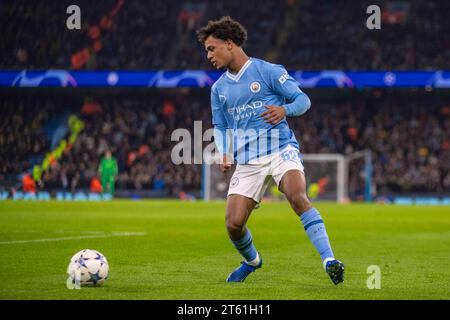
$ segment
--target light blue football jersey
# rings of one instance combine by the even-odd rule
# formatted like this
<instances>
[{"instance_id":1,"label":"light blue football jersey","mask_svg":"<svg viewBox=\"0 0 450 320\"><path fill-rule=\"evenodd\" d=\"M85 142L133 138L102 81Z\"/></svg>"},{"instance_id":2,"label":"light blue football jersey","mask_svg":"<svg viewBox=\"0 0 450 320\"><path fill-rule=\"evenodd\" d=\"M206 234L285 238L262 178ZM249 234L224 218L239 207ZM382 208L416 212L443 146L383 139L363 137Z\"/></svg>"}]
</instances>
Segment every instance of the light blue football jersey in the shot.
<instances>
[{"instance_id":1,"label":"light blue football jersey","mask_svg":"<svg viewBox=\"0 0 450 320\"><path fill-rule=\"evenodd\" d=\"M245 164L252 160L281 150L289 145L298 149L299 145L285 118L275 125L268 124L260 114L267 110L264 106L273 105L286 107L286 116L294 115L287 102L296 100L299 95L304 95L309 103L307 96L300 90L298 82L289 75L283 66L274 64L255 58L250 58L235 76L227 71L213 84L211 91L212 118L215 129L215 140L220 154L229 153L234 154L235 163ZM233 143L226 142L225 130L232 131ZM221 143L219 136L223 138Z\"/></svg>"}]
</instances>

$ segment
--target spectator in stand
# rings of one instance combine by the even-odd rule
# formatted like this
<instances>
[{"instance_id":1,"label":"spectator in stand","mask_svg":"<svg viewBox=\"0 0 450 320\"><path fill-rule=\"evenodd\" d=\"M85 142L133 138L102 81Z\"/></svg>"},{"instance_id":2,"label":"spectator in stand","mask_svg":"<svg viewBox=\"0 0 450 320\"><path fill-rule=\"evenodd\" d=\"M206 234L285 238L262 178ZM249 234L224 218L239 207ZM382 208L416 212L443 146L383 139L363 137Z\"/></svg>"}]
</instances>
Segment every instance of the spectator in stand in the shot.
<instances>
[{"instance_id":1,"label":"spectator in stand","mask_svg":"<svg viewBox=\"0 0 450 320\"><path fill-rule=\"evenodd\" d=\"M376 89L359 96L349 97L342 96L331 104L327 98L313 97L313 107L302 117L288 120L296 135L301 137L301 148L303 153L337 153L346 154L365 149L372 149L374 168L374 181L377 192L384 194L396 192L435 192L450 193L450 108L444 99L431 99L415 94L392 94ZM174 93L140 97L118 96L93 99L88 103L101 106L98 112L82 114L85 127L71 148L42 175L43 187L47 189L61 189L71 191L82 189L89 190L92 179L97 173L97 166L106 150L111 148L117 159L117 187L121 189L149 190L162 188L167 195L177 197L180 191L188 192L201 189L201 167L197 165L175 166L171 160L171 151L176 142L170 141L170 135L176 128L185 128L193 132L193 120L203 120L203 131L211 127L208 93L200 94L185 90ZM0 185L10 176L16 176L32 168L30 159L39 158L50 150L48 140L43 133L43 128L52 115L56 116L55 107L57 96L45 99L33 97L34 104L22 97L0 101L0 111L3 120L0 124L0 174ZM350 190L364 190L364 182L362 178L363 164L356 162L350 169ZM77 100L79 112L84 100ZM66 102L58 103L61 112Z\"/></svg>"},{"instance_id":2,"label":"spectator in stand","mask_svg":"<svg viewBox=\"0 0 450 320\"><path fill-rule=\"evenodd\" d=\"M194 0L185 2L161 0L141 1L105 0L97 2L78 0L77 4L82 8L82 30L70 30L63 28L66 9L73 2L68 0L52 1L2 0L0 4L0 11L3 15L0 21L3 37L0 46L1 61L0 69L67 69L76 68L101 70L108 69L136 70L181 69L211 69L201 54L205 50L196 42L195 27L223 15L230 15L240 21L245 21L245 26L253 36L245 48L252 56L270 61L281 61L289 70L322 70L326 69L361 70L450 70L450 42L448 36L450 29L450 21L446 15L450 10L450 2L438 0L411 0L407 1L381 0L377 2L382 11L382 30L369 30L365 23L367 7L373 3L369 0L356 2L345 0L323 1L272 1L250 0L243 3L239 0L216 1Z\"/></svg>"},{"instance_id":3,"label":"spectator in stand","mask_svg":"<svg viewBox=\"0 0 450 320\"><path fill-rule=\"evenodd\" d=\"M91 181L90 188L90 192L95 193L102 193L103 191L102 185L99 178L96 176L94 176Z\"/></svg>"},{"instance_id":4,"label":"spectator in stand","mask_svg":"<svg viewBox=\"0 0 450 320\"><path fill-rule=\"evenodd\" d=\"M31 193L35 194L36 192L36 184L34 180L30 174L26 173L23 176L22 182L22 186L23 192Z\"/></svg>"}]
</instances>

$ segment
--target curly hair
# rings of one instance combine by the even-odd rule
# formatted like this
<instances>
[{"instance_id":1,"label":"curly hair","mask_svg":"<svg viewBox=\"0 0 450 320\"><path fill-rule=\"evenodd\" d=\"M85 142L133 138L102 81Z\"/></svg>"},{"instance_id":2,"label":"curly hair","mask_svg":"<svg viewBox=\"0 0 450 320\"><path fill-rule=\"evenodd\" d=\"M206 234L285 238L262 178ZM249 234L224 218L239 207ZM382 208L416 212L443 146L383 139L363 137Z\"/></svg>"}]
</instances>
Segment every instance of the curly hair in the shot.
<instances>
[{"instance_id":1,"label":"curly hair","mask_svg":"<svg viewBox=\"0 0 450 320\"><path fill-rule=\"evenodd\" d=\"M197 30L197 36L199 41L203 44L209 36L223 40L230 40L234 42L237 46L243 46L247 39L247 30L238 22L234 20L229 16L225 16L220 19L214 21L210 20L207 25Z\"/></svg>"}]
</instances>

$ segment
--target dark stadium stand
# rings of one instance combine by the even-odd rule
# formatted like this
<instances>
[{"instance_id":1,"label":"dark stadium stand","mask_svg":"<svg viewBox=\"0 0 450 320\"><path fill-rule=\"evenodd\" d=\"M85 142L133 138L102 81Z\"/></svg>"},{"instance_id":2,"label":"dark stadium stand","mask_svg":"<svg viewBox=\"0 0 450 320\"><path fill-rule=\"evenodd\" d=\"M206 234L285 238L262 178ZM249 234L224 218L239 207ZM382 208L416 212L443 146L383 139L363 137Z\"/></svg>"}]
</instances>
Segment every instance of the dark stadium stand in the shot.
<instances>
[{"instance_id":1,"label":"dark stadium stand","mask_svg":"<svg viewBox=\"0 0 450 320\"><path fill-rule=\"evenodd\" d=\"M70 31L65 28L66 8L72 1L44 1L6 0L0 3L2 38L0 42L0 70L78 69L83 70L158 70L213 69L205 58L205 50L196 38L195 30L211 19L230 14L248 28L249 38L245 48L249 55L282 64L289 70L433 70L450 69L450 22L446 15L450 10L450 2L434 0L401 2L392 7L392 1L378 1L383 10L383 32L368 31L362 14L371 1L360 1L357 6L351 1L248 1L241 7L242 1L194 1L182 2L170 0L142 1L107 0L96 2L81 0L76 2L82 9L82 30ZM49 129L63 114L74 113L83 119L85 127L72 147L44 173L38 188L67 190L88 189L97 173L99 162L105 150L110 148L118 161L117 189L134 190L159 190L158 195L177 197L181 191L199 192L201 184L201 165L174 166L169 159L173 144L168 139L175 128L192 128L194 120L203 120L203 130L211 126L209 90L184 89L166 90L149 89L145 94L131 90L108 95L75 90L69 98L55 89L42 95L39 91L14 91L0 101L0 188L18 187L23 174L30 171L52 148L55 132ZM369 148L374 154L374 184L377 194L416 192L450 192L450 106L439 92L431 100L424 90L394 91L387 89L368 89L363 92L313 89L306 91L313 103L310 111L302 117L289 120L306 153L348 153ZM355 189L362 189L361 166L351 167L350 185Z\"/></svg>"},{"instance_id":2,"label":"dark stadium stand","mask_svg":"<svg viewBox=\"0 0 450 320\"><path fill-rule=\"evenodd\" d=\"M223 15L229 15L240 21L248 29L249 40L245 48L250 55L285 65L288 69L315 70L331 69L350 70L405 70L450 69L450 40L446 31L450 30L450 23L446 16L450 9L450 2L435 0L427 1L411 0L391 8L393 1L382 0L376 3L383 8L383 32L367 30L365 10L372 2L367 0L358 2L341 0L319 2L310 0L306 1L287 0L283 1L247 1L245 7L239 0L219 1L194 1L182 2L171 0L139 1L108 1L95 2L83 0L77 2L81 9L83 22L82 30L72 31L65 28L66 9L72 2L67 0L57 1L43 1L5 0L0 3L0 9L7 17L0 20L4 36L0 44L0 69L25 69L74 68L72 57L84 49L88 49L86 63L75 68L94 70L107 69L138 70L179 69L213 69L205 58L205 52L196 39L195 30L209 19L216 19ZM108 25L106 17L111 17L113 22ZM98 48L92 44L99 39ZM115 14L111 14L117 6Z\"/></svg>"},{"instance_id":3,"label":"dark stadium stand","mask_svg":"<svg viewBox=\"0 0 450 320\"><path fill-rule=\"evenodd\" d=\"M1 101L1 109L5 120L0 127L0 145L2 157L0 169L0 181L32 169L33 159L49 150L52 137L44 133L44 129L51 119L68 112L76 112L85 123L85 127L71 149L43 175L42 189L75 191L79 188L88 190L92 178L96 176L100 160L105 150L111 149L118 161L119 173L117 180L117 189L143 190L163 190L160 195L177 197L180 191L195 192L198 196L201 185L201 166L195 165L175 166L171 161L171 151L177 142L170 141L170 135L176 128L186 128L192 132L194 120L202 120L204 130L212 126L208 92L196 90L178 91L169 90L135 95L129 91L124 94L111 96L105 95L90 99L72 98L71 103L80 106L69 108L65 106L62 98L44 96L32 99L40 107L33 107L31 100L17 97ZM394 93L376 89L355 95L348 92L337 97L321 97L324 93L313 91L311 95L313 106L303 117L288 119L301 144L301 151L305 153L337 153L348 154L358 150L369 149L374 152L374 184L379 195L393 193L448 192L450 188L450 106L438 99L428 99L413 90ZM361 166L352 167L350 181L352 188L362 190Z\"/></svg>"}]
</instances>

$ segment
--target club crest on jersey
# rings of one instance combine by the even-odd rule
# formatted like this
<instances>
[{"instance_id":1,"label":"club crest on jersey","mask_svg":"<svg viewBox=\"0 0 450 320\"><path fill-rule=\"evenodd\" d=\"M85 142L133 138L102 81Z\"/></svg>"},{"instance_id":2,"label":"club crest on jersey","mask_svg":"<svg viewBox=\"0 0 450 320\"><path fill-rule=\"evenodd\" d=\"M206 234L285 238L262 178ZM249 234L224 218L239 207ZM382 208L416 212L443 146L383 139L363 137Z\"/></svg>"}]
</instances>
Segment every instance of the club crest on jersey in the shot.
<instances>
[{"instance_id":1,"label":"club crest on jersey","mask_svg":"<svg viewBox=\"0 0 450 320\"><path fill-rule=\"evenodd\" d=\"M256 93L260 91L261 87L259 83L260 82L252 82L250 86L251 91L254 93Z\"/></svg>"}]
</instances>

